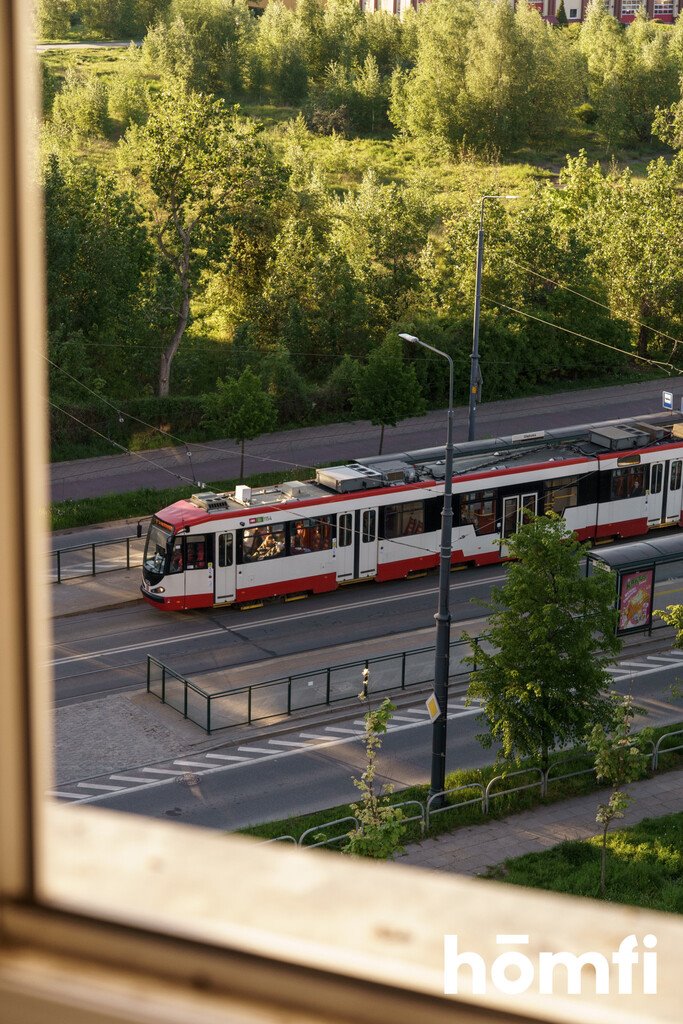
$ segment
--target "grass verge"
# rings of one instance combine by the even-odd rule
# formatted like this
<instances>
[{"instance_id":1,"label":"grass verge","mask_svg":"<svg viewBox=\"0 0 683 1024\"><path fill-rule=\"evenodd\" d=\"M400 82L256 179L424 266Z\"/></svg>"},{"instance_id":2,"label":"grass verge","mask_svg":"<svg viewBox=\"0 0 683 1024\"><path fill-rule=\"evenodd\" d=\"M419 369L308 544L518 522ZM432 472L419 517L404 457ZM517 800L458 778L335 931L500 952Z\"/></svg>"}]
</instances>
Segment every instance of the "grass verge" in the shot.
<instances>
[{"instance_id":1,"label":"grass verge","mask_svg":"<svg viewBox=\"0 0 683 1024\"><path fill-rule=\"evenodd\" d=\"M463 826L477 824L541 805L549 804L594 791L605 786L597 784L593 774L586 774L550 783L548 796L542 798L537 787L493 798L488 815L483 813L480 801L467 806L441 811L431 818L429 828L423 833L419 821L408 822L404 842L418 841L425 837L433 837ZM288 835L298 840L309 828L315 830L307 842L330 840L345 834L351 827L350 823L328 827L330 822L353 815L351 804L343 804L306 815L290 817L242 829L239 833L267 840ZM481 793L480 786L484 786L502 771L492 765L477 769L464 769L447 775L447 788L465 787L448 797L448 803L477 799ZM591 767L594 761L586 751L578 749L562 754L555 762L558 766L558 774ZM392 799L393 804L416 799L425 805L428 797L428 785L407 787L394 793ZM531 785L539 773L527 762L509 771L522 771L514 780L514 786ZM660 771L672 770L683 765L683 750L660 756ZM653 730L655 740L663 734L683 727L683 722L659 727ZM405 815L409 818L418 808L405 807Z\"/></svg>"},{"instance_id":2,"label":"grass verge","mask_svg":"<svg viewBox=\"0 0 683 1024\"><path fill-rule=\"evenodd\" d=\"M658 818L648 818L631 827L612 832L608 837L607 850L605 898L610 901L672 913L683 913L683 812ZM509 860L490 872L488 876L511 884L588 897L599 897L600 859L600 837L581 842L569 841L543 852L529 854Z\"/></svg>"}]
</instances>

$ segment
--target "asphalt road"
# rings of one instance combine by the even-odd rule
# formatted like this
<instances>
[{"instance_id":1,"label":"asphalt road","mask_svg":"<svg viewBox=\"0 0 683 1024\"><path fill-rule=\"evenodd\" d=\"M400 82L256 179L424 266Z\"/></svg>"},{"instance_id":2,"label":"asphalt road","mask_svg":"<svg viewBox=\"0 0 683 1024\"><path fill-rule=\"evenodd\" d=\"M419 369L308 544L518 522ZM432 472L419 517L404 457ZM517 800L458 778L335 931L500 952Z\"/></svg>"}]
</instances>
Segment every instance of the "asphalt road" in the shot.
<instances>
[{"instance_id":1,"label":"asphalt road","mask_svg":"<svg viewBox=\"0 0 683 1024\"><path fill-rule=\"evenodd\" d=\"M58 787L63 798L85 799L112 809L225 830L305 813L355 800L358 795L352 781L365 767L360 711L343 718L329 719L321 724L300 726L271 739L266 735L149 766L122 771L74 785ZM424 703L417 697L400 706L385 738L379 759L378 784L389 783L396 789L430 780L431 730ZM615 689L633 694L638 704L648 710L647 724L657 725L681 720L680 700L672 691L683 675L683 654L677 652L635 660L628 666L615 670ZM450 698L446 766L449 771L459 767L474 767L492 762L492 753L481 748L475 735L483 730L475 709L465 707L462 690Z\"/></svg>"},{"instance_id":2,"label":"asphalt road","mask_svg":"<svg viewBox=\"0 0 683 1024\"><path fill-rule=\"evenodd\" d=\"M186 482L189 488L199 489L199 481L205 484L237 477L239 470L239 449L234 442L223 440L200 445L182 447L58 463L51 467L52 500L75 499L129 491L145 487L160 489ZM669 378L653 381L483 404L478 410L477 435L496 437L522 432L633 416L661 410L661 390L677 387ZM337 461L344 462L377 453L380 429L365 421L277 432L258 438L246 445L245 474L280 471L284 480L301 477L303 468ZM445 443L446 411L438 410L421 417L406 420L385 432L384 452L418 449ZM467 438L467 409L460 407L455 410L454 435L456 442ZM680 394L675 391L675 408L679 407Z\"/></svg>"},{"instance_id":3,"label":"asphalt road","mask_svg":"<svg viewBox=\"0 0 683 1024\"><path fill-rule=\"evenodd\" d=\"M431 575L421 579L396 581L384 584L361 584L302 602L269 605L247 612L227 608L185 613L161 613L148 605L136 603L115 609L55 619L53 663L56 702L90 698L126 688L141 688L146 677L146 655L152 654L178 672L197 680L205 673L223 670L229 682L231 669L260 663L261 679L273 678L291 671L292 658L311 651L319 668L338 661L354 661L353 650L373 640L377 654L403 650L404 635L424 630L424 639L415 641L413 646L427 646L433 639L438 577ZM492 583L501 583L506 573L503 566L467 570L452 574L451 599L454 639L462 627L486 613L481 602L489 596Z\"/></svg>"}]
</instances>

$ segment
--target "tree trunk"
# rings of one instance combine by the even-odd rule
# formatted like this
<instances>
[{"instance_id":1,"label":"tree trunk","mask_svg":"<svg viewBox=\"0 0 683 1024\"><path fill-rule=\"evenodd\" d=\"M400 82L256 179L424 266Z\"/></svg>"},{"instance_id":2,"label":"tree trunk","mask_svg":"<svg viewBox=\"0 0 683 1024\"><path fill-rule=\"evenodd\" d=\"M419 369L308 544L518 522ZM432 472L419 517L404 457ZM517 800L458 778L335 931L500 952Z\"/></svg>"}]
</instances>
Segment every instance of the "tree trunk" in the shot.
<instances>
[{"instance_id":1,"label":"tree trunk","mask_svg":"<svg viewBox=\"0 0 683 1024\"><path fill-rule=\"evenodd\" d=\"M242 482L244 475L244 451L245 441L243 438L241 441L241 458L239 476L240 482Z\"/></svg>"},{"instance_id":2,"label":"tree trunk","mask_svg":"<svg viewBox=\"0 0 683 1024\"><path fill-rule=\"evenodd\" d=\"M608 823L606 823L603 830L601 856L600 879L600 894L604 899L605 893L606 869L606 847L607 839Z\"/></svg>"},{"instance_id":3,"label":"tree trunk","mask_svg":"<svg viewBox=\"0 0 683 1024\"><path fill-rule=\"evenodd\" d=\"M644 358L648 358L648 340L649 328L642 322L639 329L637 349L638 355ZM644 322L650 313L650 309L648 301L643 298L640 305L640 320Z\"/></svg>"},{"instance_id":4,"label":"tree trunk","mask_svg":"<svg viewBox=\"0 0 683 1024\"><path fill-rule=\"evenodd\" d=\"M382 455L384 436L385 426L386 425L382 424L381 427L379 450L378 454Z\"/></svg>"},{"instance_id":5,"label":"tree trunk","mask_svg":"<svg viewBox=\"0 0 683 1024\"><path fill-rule=\"evenodd\" d=\"M161 355L158 388L158 397L165 397L169 395L171 364L186 330L189 319L189 310L190 300L188 283L183 281L183 295L180 309L178 315L175 329L171 341Z\"/></svg>"}]
</instances>

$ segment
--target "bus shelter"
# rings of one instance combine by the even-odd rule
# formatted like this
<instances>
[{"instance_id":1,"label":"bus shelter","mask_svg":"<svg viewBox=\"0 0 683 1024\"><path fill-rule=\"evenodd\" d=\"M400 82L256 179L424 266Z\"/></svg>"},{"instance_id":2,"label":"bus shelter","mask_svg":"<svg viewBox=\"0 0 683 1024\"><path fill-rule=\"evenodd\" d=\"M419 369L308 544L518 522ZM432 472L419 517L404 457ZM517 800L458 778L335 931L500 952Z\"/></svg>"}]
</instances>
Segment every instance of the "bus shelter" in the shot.
<instances>
[{"instance_id":1,"label":"bus shelter","mask_svg":"<svg viewBox=\"0 0 683 1024\"><path fill-rule=\"evenodd\" d=\"M617 635L627 635L638 632L653 632L653 612L665 609L668 604L683 603L683 532L670 535L590 550L587 554L587 575L597 569L614 572L615 578L615 599L618 612ZM656 585L665 581L673 585L656 590Z\"/></svg>"}]
</instances>

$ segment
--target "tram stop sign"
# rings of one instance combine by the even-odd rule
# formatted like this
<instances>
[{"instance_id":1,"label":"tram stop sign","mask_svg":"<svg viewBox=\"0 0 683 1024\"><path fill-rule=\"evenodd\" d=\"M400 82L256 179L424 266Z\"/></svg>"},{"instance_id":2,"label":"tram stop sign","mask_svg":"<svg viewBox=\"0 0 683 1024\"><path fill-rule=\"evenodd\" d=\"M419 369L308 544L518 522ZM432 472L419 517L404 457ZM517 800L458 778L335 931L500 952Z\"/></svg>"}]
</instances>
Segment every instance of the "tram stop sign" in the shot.
<instances>
[{"instance_id":1,"label":"tram stop sign","mask_svg":"<svg viewBox=\"0 0 683 1024\"><path fill-rule=\"evenodd\" d=\"M669 391L662 391L662 406L663 410L672 411L673 409L673 393Z\"/></svg>"}]
</instances>

